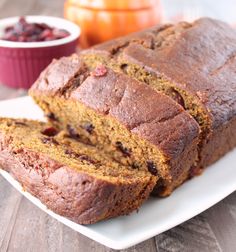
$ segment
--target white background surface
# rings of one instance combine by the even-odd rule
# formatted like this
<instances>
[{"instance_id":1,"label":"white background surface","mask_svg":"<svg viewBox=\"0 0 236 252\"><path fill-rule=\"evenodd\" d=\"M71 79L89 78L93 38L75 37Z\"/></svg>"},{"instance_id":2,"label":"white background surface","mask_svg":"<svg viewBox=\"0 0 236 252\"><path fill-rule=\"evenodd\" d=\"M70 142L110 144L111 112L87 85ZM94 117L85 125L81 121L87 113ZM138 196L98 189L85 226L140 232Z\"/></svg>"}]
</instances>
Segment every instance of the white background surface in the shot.
<instances>
[{"instance_id":1,"label":"white background surface","mask_svg":"<svg viewBox=\"0 0 236 252\"><path fill-rule=\"evenodd\" d=\"M178 19L188 21L192 21L197 18L204 16L220 19L231 24L236 25L236 0L160 0L164 8L164 14L165 20L174 20Z\"/></svg>"}]
</instances>

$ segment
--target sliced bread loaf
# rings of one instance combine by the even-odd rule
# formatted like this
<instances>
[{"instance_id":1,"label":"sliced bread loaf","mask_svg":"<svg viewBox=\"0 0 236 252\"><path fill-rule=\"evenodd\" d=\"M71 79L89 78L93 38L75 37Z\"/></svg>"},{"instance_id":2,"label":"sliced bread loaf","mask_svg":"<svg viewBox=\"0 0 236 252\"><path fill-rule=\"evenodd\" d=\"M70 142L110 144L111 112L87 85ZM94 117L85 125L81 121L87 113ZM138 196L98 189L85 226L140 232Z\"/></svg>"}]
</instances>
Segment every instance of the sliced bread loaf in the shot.
<instances>
[{"instance_id":1,"label":"sliced bread loaf","mask_svg":"<svg viewBox=\"0 0 236 252\"><path fill-rule=\"evenodd\" d=\"M109 154L111 158L124 165L140 170L145 169L152 174L160 177L154 190L160 195L169 195L173 189L187 179L197 159L197 148L199 128L195 121L180 105L167 96L155 91L150 87L123 74L116 73L110 69L100 65L92 72L88 71L77 55L67 58L63 58L51 64L42 74L30 90L30 94L44 111L55 125L67 130L69 134L88 144L95 146Z\"/></svg>"},{"instance_id":2,"label":"sliced bread loaf","mask_svg":"<svg viewBox=\"0 0 236 252\"><path fill-rule=\"evenodd\" d=\"M139 208L140 206L149 195L158 180L158 176L154 176L148 171L141 169L136 170L131 167L123 166L110 158L102 152L90 145L86 145L72 138L66 132L60 132L56 129L41 122L26 120L0 118L0 165L21 183L24 189L40 199L48 208L61 215L67 217L80 224L90 224L104 219L127 214Z\"/></svg>"}]
</instances>

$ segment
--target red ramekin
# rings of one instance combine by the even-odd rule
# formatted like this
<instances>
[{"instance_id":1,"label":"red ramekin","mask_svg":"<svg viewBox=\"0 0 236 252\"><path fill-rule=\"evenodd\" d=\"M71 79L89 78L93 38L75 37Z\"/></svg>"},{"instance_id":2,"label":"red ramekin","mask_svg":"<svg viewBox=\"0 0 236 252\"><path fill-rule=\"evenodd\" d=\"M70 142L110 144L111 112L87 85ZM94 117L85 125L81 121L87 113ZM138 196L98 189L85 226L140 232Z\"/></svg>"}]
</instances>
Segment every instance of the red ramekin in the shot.
<instances>
[{"instance_id":1,"label":"red ramekin","mask_svg":"<svg viewBox=\"0 0 236 252\"><path fill-rule=\"evenodd\" d=\"M68 56L75 52L80 34L80 29L78 26L71 22L61 18L45 16L26 16L26 20L29 22L41 23L45 23L52 27L54 27L67 30L71 34L67 37L62 39L42 42L16 42L1 40L0 38L0 83L1 83L10 87L28 89L32 85L39 75L42 70L55 58L59 58L63 56ZM19 17L13 17L0 20L0 37L2 36L5 27L10 26L18 22Z\"/></svg>"}]
</instances>

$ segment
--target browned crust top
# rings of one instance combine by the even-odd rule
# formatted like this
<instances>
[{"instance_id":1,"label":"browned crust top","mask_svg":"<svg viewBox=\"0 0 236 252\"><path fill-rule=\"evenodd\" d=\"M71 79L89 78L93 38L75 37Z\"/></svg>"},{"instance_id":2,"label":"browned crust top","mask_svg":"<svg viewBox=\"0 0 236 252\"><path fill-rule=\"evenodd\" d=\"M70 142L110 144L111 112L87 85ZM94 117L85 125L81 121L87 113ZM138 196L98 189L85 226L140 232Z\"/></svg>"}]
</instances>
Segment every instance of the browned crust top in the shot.
<instances>
[{"instance_id":1,"label":"browned crust top","mask_svg":"<svg viewBox=\"0 0 236 252\"><path fill-rule=\"evenodd\" d=\"M66 92L70 89L74 87L79 86L82 81L86 78L87 68L85 64L79 59L78 55L74 54L69 57L63 57L59 60L54 59L50 65L41 73L39 77L31 88L29 92L40 91L44 91L44 92L53 96L58 94L61 95Z\"/></svg>"},{"instance_id":2,"label":"browned crust top","mask_svg":"<svg viewBox=\"0 0 236 252\"><path fill-rule=\"evenodd\" d=\"M198 98L199 102L204 105L212 120L213 128L225 123L236 115L236 31L228 25L220 21L208 18L202 18L191 24L181 23L174 26L164 26L142 31L126 37L115 40L96 46L91 50L83 53L98 53L106 55L110 57L118 56L126 59L131 62L138 64L149 71L166 78L174 83L181 88ZM115 45L118 50L111 49Z\"/></svg>"}]
</instances>

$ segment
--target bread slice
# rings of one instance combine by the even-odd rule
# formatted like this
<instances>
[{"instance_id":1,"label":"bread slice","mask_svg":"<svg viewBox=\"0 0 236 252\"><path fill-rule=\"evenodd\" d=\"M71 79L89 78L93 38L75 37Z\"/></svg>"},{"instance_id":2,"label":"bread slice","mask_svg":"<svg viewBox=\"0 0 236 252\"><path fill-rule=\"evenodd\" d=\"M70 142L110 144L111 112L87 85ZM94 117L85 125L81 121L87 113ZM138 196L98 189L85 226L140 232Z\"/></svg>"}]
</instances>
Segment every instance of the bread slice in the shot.
<instances>
[{"instance_id":1,"label":"bread slice","mask_svg":"<svg viewBox=\"0 0 236 252\"><path fill-rule=\"evenodd\" d=\"M136 169L119 164L91 145L86 145L72 138L66 132L60 132L55 128L44 123L30 120L0 118L0 165L21 183L24 189L41 200L48 208L61 215L67 217L80 224L90 224L104 219L127 214L139 208L140 206L149 195L156 183L158 177L143 169Z\"/></svg>"},{"instance_id":2,"label":"bread slice","mask_svg":"<svg viewBox=\"0 0 236 252\"><path fill-rule=\"evenodd\" d=\"M195 121L181 106L167 96L157 92L148 86L124 75L115 72L101 65L90 73L77 55L72 56L55 61L44 71L29 92L55 125L67 130L71 136L75 136L85 143L95 146L104 151L113 159L126 166L148 171L152 174L160 177L155 188L155 192L162 196L169 195L171 191L189 177L189 174L196 161L197 155L197 147L199 128Z\"/></svg>"},{"instance_id":3,"label":"bread slice","mask_svg":"<svg viewBox=\"0 0 236 252\"><path fill-rule=\"evenodd\" d=\"M102 62L115 70L126 74L145 83L149 86L170 96L180 104L194 117L201 127L201 134L199 144L199 161L196 168L200 169L213 163L230 150L236 145L236 103L236 31L228 25L222 22L208 18L203 18L191 23L182 22L175 25L162 25L104 43L82 53L85 61L91 68Z\"/></svg>"}]
</instances>

